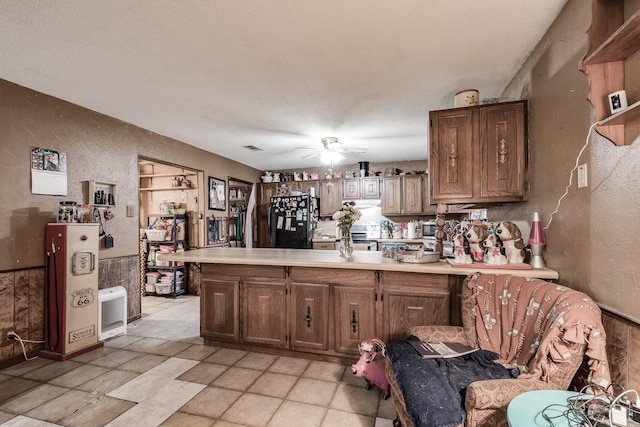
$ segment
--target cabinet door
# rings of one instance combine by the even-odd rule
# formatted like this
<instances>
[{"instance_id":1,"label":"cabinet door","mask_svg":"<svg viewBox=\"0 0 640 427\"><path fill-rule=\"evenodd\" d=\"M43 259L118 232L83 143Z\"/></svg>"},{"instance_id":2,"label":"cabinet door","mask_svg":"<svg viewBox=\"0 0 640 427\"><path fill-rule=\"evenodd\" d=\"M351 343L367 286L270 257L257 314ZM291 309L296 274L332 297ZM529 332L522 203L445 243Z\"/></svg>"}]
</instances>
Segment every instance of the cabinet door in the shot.
<instances>
[{"instance_id":1,"label":"cabinet door","mask_svg":"<svg viewBox=\"0 0 640 427\"><path fill-rule=\"evenodd\" d=\"M328 329L329 319L328 315L329 293L329 285L322 285L292 283L291 302L291 346L293 350L300 349L327 350L328 344Z\"/></svg>"},{"instance_id":2,"label":"cabinet door","mask_svg":"<svg viewBox=\"0 0 640 427\"><path fill-rule=\"evenodd\" d=\"M350 178L342 180L343 186L343 199L358 199L361 197L360 188L360 178Z\"/></svg>"},{"instance_id":3,"label":"cabinet door","mask_svg":"<svg viewBox=\"0 0 640 427\"><path fill-rule=\"evenodd\" d=\"M211 279L202 280L201 297L201 335L206 338L239 341L239 281L235 280Z\"/></svg>"},{"instance_id":4,"label":"cabinet door","mask_svg":"<svg viewBox=\"0 0 640 427\"><path fill-rule=\"evenodd\" d=\"M354 354L359 355L358 344L370 337L376 336L375 331L375 319L374 304L375 292L374 288L367 288L335 286L334 291L335 323L336 345L335 350L340 353Z\"/></svg>"},{"instance_id":5,"label":"cabinet door","mask_svg":"<svg viewBox=\"0 0 640 427\"><path fill-rule=\"evenodd\" d=\"M362 178L361 183L361 195L363 199L376 199L380 198L380 179L377 177L369 177L367 178Z\"/></svg>"},{"instance_id":6,"label":"cabinet door","mask_svg":"<svg viewBox=\"0 0 640 427\"><path fill-rule=\"evenodd\" d=\"M477 141L478 137L474 136L472 118L474 109L457 109L455 110L430 112L430 119L431 124L430 133L430 178L433 191L432 201L436 202L447 201L447 199L471 199L473 195L473 146Z\"/></svg>"},{"instance_id":7,"label":"cabinet door","mask_svg":"<svg viewBox=\"0 0 640 427\"><path fill-rule=\"evenodd\" d=\"M506 105L489 106L480 110L480 148L482 157L481 170L482 175L481 184L481 198L493 198L522 200L526 197L525 179L526 169L525 112L523 103L511 103Z\"/></svg>"},{"instance_id":8,"label":"cabinet door","mask_svg":"<svg viewBox=\"0 0 640 427\"><path fill-rule=\"evenodd\" d=\"M421 214L423 210L423 202L422 175L408 175L402 177L402 192L403 206L402 213L407 214Z\"/></svg>"},{"instance_id":9,"label":"cabinet door","mask_svg":"<svg viewBox=\"0 0 640 427\"><path fill-rule=\"evenodd\" d=\"M245 342L259 343L277 347L286 347L286 317L285 294L285 284L251 281L243 280L241 284L242 304L242 335Z\"/></svg>"},{"instance_id":10,"label":"cabinet door","mask_svg":"<svg viewBox=\"0 0 640 427\"><path fill-rule=\"evenodd\" d=\"M402 210L401 201L401 181L400 176L395 176L393 177L384 177L382 180L383 185L382 196L382 214L401 214Z\"/></svg>"},{"instance_id":11,"label":"cabinet door","mask_svg":"<svg viewBox=\"0 0 640 427\"><path fill-rule=\"evenodd\" d=\"M383 295L383 314L384 334L386 341L406 338L410 327L424 325L449 325L450 294L448 292L399 290L384 290Z\"/></svg>"},{"instance_id":12,"label":"cabinet door","mask_svg":"<svg viewBox=\"0 0 640 427\"><path fill-rule=\"evenodd\" d=\"M332 215L341 208L342 204L341 188L342 186L340 181L327 180L320 182L320 212L321 216L328 216Z\"/></svg>"}]
</instances>

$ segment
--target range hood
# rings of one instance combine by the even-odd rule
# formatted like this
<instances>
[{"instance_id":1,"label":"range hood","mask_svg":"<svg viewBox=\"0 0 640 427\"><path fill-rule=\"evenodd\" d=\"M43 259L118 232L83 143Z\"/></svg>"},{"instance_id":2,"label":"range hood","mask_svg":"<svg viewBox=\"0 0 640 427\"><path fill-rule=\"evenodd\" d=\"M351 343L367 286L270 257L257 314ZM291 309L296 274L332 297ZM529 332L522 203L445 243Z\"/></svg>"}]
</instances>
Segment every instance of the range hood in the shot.
<instances>
[{"instance_id":1,"label":"range hood","mask_svg":"<svg viewBox=\"0 0 640 427\"><path fill-rule=\"evenodd\" d=\"M346 200L342 202L354 202L355 204L355 208L360 209L379 207L381 207L381 199L354 199L350 200Z\"/></svg>"}]
</instances>

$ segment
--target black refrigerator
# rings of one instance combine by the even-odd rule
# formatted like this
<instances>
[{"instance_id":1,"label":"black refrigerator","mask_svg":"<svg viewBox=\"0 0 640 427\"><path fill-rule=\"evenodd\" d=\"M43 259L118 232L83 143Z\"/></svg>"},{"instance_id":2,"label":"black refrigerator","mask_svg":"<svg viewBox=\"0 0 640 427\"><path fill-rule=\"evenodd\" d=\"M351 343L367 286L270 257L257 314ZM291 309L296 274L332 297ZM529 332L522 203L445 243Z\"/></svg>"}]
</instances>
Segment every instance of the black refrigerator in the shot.
<instances>
[{"instance_id":1,"label":"black refrigerator","mask_svg":"<svg viewBox=\"0 0 640 427\"><path fill-rule=\"evenodd\" d=\"M319 218L319 199L306 194L301 195L279 196L270 198L269 217L269 246L273 248L289 248L312 249L313 229Z\"/></svg>"}]
</instances>

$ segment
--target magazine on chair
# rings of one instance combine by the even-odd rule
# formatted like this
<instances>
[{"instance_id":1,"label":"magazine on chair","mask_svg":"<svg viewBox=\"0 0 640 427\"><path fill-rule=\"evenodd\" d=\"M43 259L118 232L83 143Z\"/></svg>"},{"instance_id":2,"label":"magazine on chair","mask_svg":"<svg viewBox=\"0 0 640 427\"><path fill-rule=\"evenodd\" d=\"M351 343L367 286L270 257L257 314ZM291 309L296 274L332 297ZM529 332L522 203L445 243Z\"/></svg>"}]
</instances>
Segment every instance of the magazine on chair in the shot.
<instances>
[{"instance_id":1,"label":"magazine on chair","mask_svg":"<svg viewBox=\"0 0 640 427\"><path fill-rule=\"evenodd\" d=\"M411 340L409 342L423 358L448 358L462 356L476 351L479 348L474 348L463 344L450 342L426 342Z\"/></svg>"}]
</instances>

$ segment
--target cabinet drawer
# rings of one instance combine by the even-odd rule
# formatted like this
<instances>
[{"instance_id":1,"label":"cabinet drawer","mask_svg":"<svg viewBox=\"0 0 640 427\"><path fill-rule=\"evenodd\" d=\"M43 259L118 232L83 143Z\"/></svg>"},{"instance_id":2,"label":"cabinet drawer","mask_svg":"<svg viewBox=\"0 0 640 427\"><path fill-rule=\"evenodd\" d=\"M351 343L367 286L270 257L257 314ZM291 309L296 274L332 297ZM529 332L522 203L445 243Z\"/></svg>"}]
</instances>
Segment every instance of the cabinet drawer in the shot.
<instances>
[{"instance_id":1,"label":"cabinet drawer","mask_svg":"<svg viewBox=\"0 0 640 427\"><path fill-rule=\"evenodd\" d=\"M313 242L313 249L318 250L335 250L336 248L336 243L335 241L332 241L328 242Z\"/></svg>"}]
</instances>

